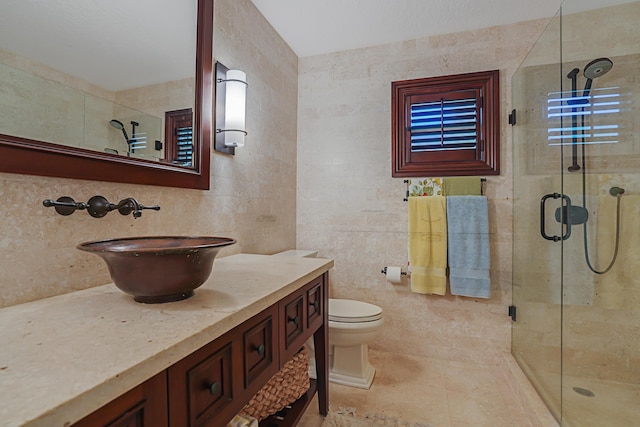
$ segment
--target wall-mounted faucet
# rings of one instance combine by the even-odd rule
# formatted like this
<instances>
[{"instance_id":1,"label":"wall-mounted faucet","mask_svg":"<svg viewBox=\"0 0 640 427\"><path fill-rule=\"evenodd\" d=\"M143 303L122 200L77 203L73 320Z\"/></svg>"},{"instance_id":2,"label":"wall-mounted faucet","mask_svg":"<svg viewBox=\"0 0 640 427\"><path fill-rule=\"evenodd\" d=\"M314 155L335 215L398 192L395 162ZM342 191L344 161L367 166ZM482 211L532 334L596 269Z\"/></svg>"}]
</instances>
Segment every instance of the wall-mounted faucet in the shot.
<instances>
[{"instance_id":1,"label":"wall-mounted faucet","mask_svg":"<svg viewBox=\"0 0 640 427\"><path fill-rule=\"evenodd\" d=\"M92 217L97 218L103 217L110 211L116 210L123 215L127 215L132 214L134 218L139 218L142 214L142 210L149 209L159 211L161 206L144 206L131 197L121 200L118 204L110 203L104 196L97 195L90 198L87 203L77 202L72 198L67 196L62 196L55 201L47 199L42 202L45 207L54 207L57 213L64 216L70 215L77 210L86 210Z\"/></svg>"}]
</instances>

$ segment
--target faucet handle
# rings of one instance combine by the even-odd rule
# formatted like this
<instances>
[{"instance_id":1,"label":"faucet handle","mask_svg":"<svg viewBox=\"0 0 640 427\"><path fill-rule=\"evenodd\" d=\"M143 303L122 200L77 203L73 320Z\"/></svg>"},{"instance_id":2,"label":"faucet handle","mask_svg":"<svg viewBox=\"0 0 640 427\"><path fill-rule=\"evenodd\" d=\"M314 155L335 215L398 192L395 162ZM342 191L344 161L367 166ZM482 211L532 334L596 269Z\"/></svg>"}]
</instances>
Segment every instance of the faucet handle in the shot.
<instances>
[{"instance_id":1,"label":"faucet handle","mask_svg":"<svg viewBox=\"0 0 640 427\"><path fill-rule=\"evenodd\" d=\"M86 204L82 202L77 202L72 198L67 196L63 196L54 201L49 199L43 200L43 206L48 207L54 207L57 213L61 215L66 216L70 215L76 211L74 210L83 210L87 208Z\"/></svg>"},{"instance_id":2,"label":"faucet handle","mask_svg":"<svg viewBox=\"0 0 640 427\"><path fill-rule=\"evenodd\" d=\"M160 206L156 205L152 206L147 206L139 204L141 210L142 209L149 209L153 210L158 211L160 210Z\"/></svg>"},{"instance_id":3,"label":"faucet handle","mask_svg":"<svg viewBox=\"0 0 640 427\"><path fill-rule=\"evenodd\" d=\"M141 217L143 208L144 209L149 209L158 211L160 210L160 206L156 205L152 206L147 206L140 204L138 204L139 209L138 210L134 210L133 213L134 218L136 218Z\"/></svg>"},{"instance_id":4,"label":"faucet handle","mask_svg":"<svg viewBox=\"0 0 640 427\"><path fill-rule=\"evenodd\" d=\"M130 198L124 200L119 203L120 207L118 209L119 213L125 216L132 213L133 217L137 218L141 217L143 209L150 209L158 211L160 210L160 206L154 205L156 206L146 206L141 204L134 199Z\"/></svg>"}]
</instances>

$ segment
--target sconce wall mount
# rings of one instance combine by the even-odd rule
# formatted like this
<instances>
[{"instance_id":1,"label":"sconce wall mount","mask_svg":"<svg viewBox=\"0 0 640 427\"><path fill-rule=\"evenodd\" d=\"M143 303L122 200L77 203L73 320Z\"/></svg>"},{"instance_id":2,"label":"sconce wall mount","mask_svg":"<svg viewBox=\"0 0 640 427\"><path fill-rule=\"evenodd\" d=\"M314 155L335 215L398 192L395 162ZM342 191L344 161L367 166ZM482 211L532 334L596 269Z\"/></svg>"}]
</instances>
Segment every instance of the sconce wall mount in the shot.
<instances>
[{"instance_id":1,"label":"sconce wall mount","mask_svg":"<svg viewBox=\"0 0 640 427\"><path fill-rule=\"evenodd\" d=\"M216 99L215 140L214 149L219 152L235 155L235 147L243 147L245 143L245 137L247 134L245 127L246 105L246 91L247 85L245 73L239 70L230 70L218 61L216 64Z\"/></svg>"}]
</instances>

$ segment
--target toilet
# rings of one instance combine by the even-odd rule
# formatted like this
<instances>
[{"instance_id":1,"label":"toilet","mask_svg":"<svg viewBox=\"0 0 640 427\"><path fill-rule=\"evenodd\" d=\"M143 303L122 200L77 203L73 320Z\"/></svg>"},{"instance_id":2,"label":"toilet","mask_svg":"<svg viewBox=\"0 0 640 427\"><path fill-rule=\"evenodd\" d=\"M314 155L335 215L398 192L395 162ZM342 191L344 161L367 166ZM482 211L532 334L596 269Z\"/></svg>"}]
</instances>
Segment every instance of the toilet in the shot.
<instances>
[{"instance_id":1,"label":"toilet","mask_svg":"<svg viewBox=\"0 0 640 427\"><path fill-rule=\"evenodd\" d=\"M369 389L375 376L375 368L370 364L368 356L368 344L376 338L383 324L382 309L378 306L360 301L341 299L329 299L329 361L330 367L329 380L339 384L361 388Z\"/></svg>"},{"instance_id":2,"label":"toilet","mask_svg":"<svg viewBox=\"0 0 640 427\"><path fill-rule=\"evenodd\" d=\"M375 369L370 363L368 357L368 344L376 338L383 324L383 317L382 308L373 304L354 300L330 298L328 314L329 338L329 380L334 383L366 389L370 388L375 375ZM314 257L318 254L314 251L290 250L273 255L277 256L291 256ZM309 373L311 377L315 379L315 361L313 357L313 338L305 344L309 347L310 361Z\"/></svg>"}]
</instances>

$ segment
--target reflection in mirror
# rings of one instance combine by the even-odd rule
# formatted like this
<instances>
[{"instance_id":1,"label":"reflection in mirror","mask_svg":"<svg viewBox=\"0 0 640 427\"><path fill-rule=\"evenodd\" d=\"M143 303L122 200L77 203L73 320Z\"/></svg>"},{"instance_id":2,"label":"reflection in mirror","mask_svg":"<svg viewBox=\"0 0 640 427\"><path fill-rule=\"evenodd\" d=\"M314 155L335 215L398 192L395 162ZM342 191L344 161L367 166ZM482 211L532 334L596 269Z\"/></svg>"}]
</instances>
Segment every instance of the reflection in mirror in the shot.
<instances>
[{"instance_id":1,"label":"reflection in mirror","mask_svg":"<svg viewBox=\"0 0 640 427\"><path fill-rule=\"evenodd\" d=\"M72 88L27 72L13 68L5 64L0 64L0 81L5 89L0 99L0 133L28 139L125 155L158 160L163 158L162 152L155 152L148 148L147 140L160 140L162 136L161 131L162 119L146 113L96 97ZM131 136L123 140L120 133L109 128L106 124L123 123L131 123ZM121 120L109 119L109 117L120 117Z\"/></svg>"},{"instance_id":2,"label":"reflection in mirror","mask_svg":"<svg viewBox=\"0 0 640 427\"><path fill-rule=\"evenodd\" d=\"M211 93L211 47L213 11L213 0L153 0L94 2L70 0L61 3L18 0L3 0L0 6L0 152L8 163L7 155L26 156L25 150L36 150L40 155L32 159L53 162L61 161L74 168L73 156L80 162L88 159L105 165L96 177L63 171L49 171L50 165L30 165L24 158L19 168L8 166L0 160L0 171L185 187L208 188L208 138L210 134ZM136 165L155 177L137 178ZM121 166L131 172L110 174L106 169ZM80 163L81 168L95 168Z\"/></svg>"},{"instance_id":3,"label":"reflection in mirror","mask_svg":"<svg viewBox=\"0 0 640 427\"><path fill-rule=\"evenodd\" d=\"M179 164L187 167L193 165L193 119L192 108L166 112L165 115L166 154L168 160L175 164Z\"/></svg>"}]
</instances>

